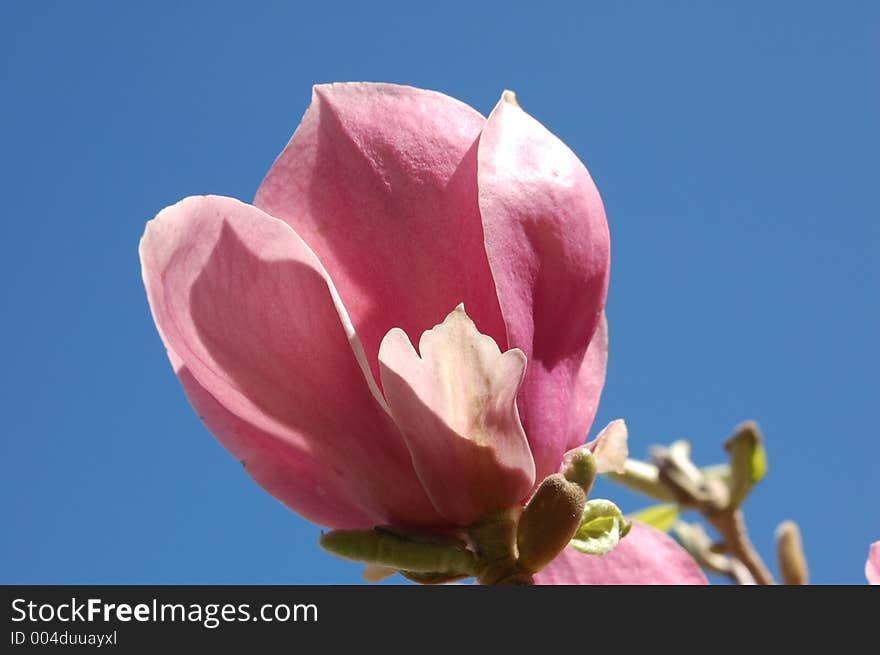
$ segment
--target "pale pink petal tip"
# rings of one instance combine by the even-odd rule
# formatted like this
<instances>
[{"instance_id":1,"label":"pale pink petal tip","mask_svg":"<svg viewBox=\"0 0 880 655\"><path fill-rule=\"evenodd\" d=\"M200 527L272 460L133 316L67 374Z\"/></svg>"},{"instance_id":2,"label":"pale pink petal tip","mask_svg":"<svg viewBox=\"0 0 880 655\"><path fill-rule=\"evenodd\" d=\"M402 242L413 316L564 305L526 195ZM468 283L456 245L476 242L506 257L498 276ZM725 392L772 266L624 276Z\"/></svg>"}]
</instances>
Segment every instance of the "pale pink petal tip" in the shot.
<instances>
[{"instance_id":1,"label":"pale pink petal tip","mask_svg":"<svg viewBox=\"0 0 880 655\"><path fill-rule=\"evenodd\" d=\"M628 433L626 425L623 419L616 419L608 424L597 436L594 440L567 452L563 459L563 464L560 470L564 471L575 454L582 450L589 450L594 456L598 473L616 472L624 473L628 454Z\"/></svg>"},{"instance_id":2,"label":"pale pink petal tip","mask_svg":"<svg viewBox=\"0 0 880 655\"><path fill-rule=\"evenodd\" d=\"M441 324L421 335L418 354L402 329L392 329L383 339L379 353L382 384L391 413L404 435L417 473L438 512L452 522L463 526L474 521L487 512L516 504L529 492L535 477L534 462L516 409L516 396L523 378L526 362L522 352L515 349L502 353L492 338L480 333L460 304Z\"/></svg>"},{"instance_id":3,"label":"pale pink petal tip","mask_svg":"<svg viewBox=\"0 0 880 655\"><path fill-rule=\"evenodd\" d=\"M610 553L600 556L583 554L569 547L544 569L535 575L535 584L544 585L708 585L705 575L690 555L668 535L644 524L634 523L630 532Z\"/></svg>"},{"instance_id":4,"label":"pale pink petal tip","mask_svg":"<svg viewBox=\"0 0 880 655\"><path fill-rule=\"evenodd\" d=\"M874 585L880 585L880 540L870 545L868 559L865 566L865 573L869 584Z\"/></svg>"}]
</instances>

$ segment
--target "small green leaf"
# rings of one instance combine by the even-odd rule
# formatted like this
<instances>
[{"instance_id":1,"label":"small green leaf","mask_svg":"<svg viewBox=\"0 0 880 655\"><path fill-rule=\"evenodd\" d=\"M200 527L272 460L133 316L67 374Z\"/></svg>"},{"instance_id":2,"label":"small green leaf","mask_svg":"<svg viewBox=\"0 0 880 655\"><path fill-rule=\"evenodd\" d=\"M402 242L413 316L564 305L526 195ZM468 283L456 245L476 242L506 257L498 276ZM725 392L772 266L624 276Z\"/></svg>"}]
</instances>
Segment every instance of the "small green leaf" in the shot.
<instances>
[{"instance_id":1,"label":"small green leaf","mask_svg":"<svg viewBox=\"0 0 880 655\"><path fill-rule=\"evenodd\" d=\"M628 516L630 520L644 523L664 532L669 531L675 523L680 513L679 505L671 504L660 504L646 508Z\"/></svg>"},{"instance_id":2,"label":"small green leaf","mask_svg":"<svg viewBox=\"0 0 880 655\"><path fill-rule=\"evenodd\" d=\"M730 508L737 508L745 499L754 485L766 475L767 467L766 454L757 425L751 421L740 426L735 433L724 445L729 454L730 470Z\"/></svg>"},{"instance_id":3,"label":"small green leaf","mask_svg":"<svg viewBox=\"0 0 880 655\"><path fill-rule=\"evenodd\" d=\"M610 552L626 534L631 527L631 523L626 522L620 510L613 502L603 499L595 499L587 502L582 515L581 523L570 543L573 548L585 554L601 555Z\"/></svg>"}]
</instances>

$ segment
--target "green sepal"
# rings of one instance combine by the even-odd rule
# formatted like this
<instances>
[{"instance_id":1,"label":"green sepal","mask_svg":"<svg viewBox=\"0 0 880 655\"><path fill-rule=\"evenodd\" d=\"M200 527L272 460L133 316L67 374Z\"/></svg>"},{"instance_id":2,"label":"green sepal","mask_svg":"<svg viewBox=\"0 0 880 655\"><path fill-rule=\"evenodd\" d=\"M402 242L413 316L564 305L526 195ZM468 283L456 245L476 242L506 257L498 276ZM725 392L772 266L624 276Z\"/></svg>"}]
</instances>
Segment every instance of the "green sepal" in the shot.
<instances>
[{"instance_id":1,"label":"green sepal","mask_svg":"<svg viewBox=\"0 0 880 655\"><path fill-rule=\"evenodd\" d=\"M463 546L451 541L439 541L428 537L423 540L379 528L371 530L335 530L321 535L319 542L322 548L339 557L365 563L378 565L415 574L439 574L467 576L474 574L476 560L474 554Z\"/></svg>"},{"instance_id":2,"label":"green sepal","mask_svg":"<svg viewBox=\"0 0 880 655\"><path fill-rule=\"evenodd\" d=\"M680 507L676 504L671 503L667 504L660 504L648 507L628 516L628 519L646 524L664 532L668 532L676 522L680 513Z\"/></svg>"},{"instance_id":3,"label":"green sepal","mask_svg":"<svg viewBox=\"0 0 880 655\"><path fill-rule=\"evenodd\" d=\"M729 454L730 474L729 486L730 490L730 508L734 509L740 506L756 483L766 475L767 469L766 453L756 423L748 422L740 426L735 433L724 445Z\"/></svg>"},{"instance_id":4,"label":"green sepal","mask_svg":"<svg viewBox=\"0 0 880 655\"><path fill-rule=\"evenodd\" d=\"M587 502L584 508L580 525L570 543L573 548L585 554L602 555L610 552L629 531L632 523L626 521L621 511L613 502L603 499L595 499Z\"/></svg>"}]
</instances>

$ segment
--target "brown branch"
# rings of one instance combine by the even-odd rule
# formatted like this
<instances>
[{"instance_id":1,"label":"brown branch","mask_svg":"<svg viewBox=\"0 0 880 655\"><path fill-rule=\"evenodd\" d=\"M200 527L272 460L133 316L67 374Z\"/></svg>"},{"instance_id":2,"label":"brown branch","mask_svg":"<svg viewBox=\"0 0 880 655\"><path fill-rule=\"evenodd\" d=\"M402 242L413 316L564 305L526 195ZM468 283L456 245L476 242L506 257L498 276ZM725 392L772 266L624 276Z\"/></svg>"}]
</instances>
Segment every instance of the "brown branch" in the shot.
<instances>
[{"instance_id":1,"label":"brown branch","mask_svg":"<svg viewBox=\"0 0 880 655\"><path fill-rule=\"evenodd\" d=\"M706 520L716 529L723 539L726 551L745 566L758 585L772 585L777 584L749 538L741 509L715 512L702 512Z\"/></svg>"}]
</instances>

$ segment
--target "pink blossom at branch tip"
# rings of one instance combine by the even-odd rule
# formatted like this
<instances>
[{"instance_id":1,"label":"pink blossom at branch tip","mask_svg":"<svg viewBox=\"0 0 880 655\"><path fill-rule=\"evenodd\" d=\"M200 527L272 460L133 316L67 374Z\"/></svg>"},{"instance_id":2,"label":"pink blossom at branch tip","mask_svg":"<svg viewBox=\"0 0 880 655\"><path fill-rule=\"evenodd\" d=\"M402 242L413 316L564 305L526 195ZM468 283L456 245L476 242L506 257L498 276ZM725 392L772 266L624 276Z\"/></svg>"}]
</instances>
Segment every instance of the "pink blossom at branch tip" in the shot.
<instances>
[{"instance_id":1,"label":"pink blossom at branch tip","mask_svg":"<svg viewBox=\"0 0 880 655\"><path fill-rule=\"evenodd\" d=\"M634 523L628 535L610 552L604 555L586 555L569 546L550 564L534 576L536 585L704 585L709 584L701 569L689 554L673 539L661 531L642 523Z\"/></svg>"},{"instance_id":2,"label":"pink blossom at branch tip","mask_svg":"<svg viewBox=\"0 0 880 655\"><path fill-rule=\"evenodd\" d=\"M609 235L602 202L586 168L568 148L505 93L487 119L463 103L440 93L390 84L348 83L315 86L306 114L262 182L252 205L222 196L193 196L163 210L148 224L140 245L142 273L153 318L186 395L213 435L269 493L306 519L330 528L365 528L381 525L443 529L526 499L534 484L558 469L563 453L582 442L593 420L606 373L607 335L603 314L609 269ZM448 384L453 375L467 382L458 387ZM462 379L456 366L470 371Z\"/></svg>"},{"instance_id":3,"label":"pink blossom at branch tip","mask_svg":"<svg viewBox=\"0 0 880 655\"><path fill-rule=\"evenodd\" d=\"M880 540L872 544L869 548L869 553L865 568L865 574L869 584L874 585L880 585Z\"/></svg>"}]
</instances>

